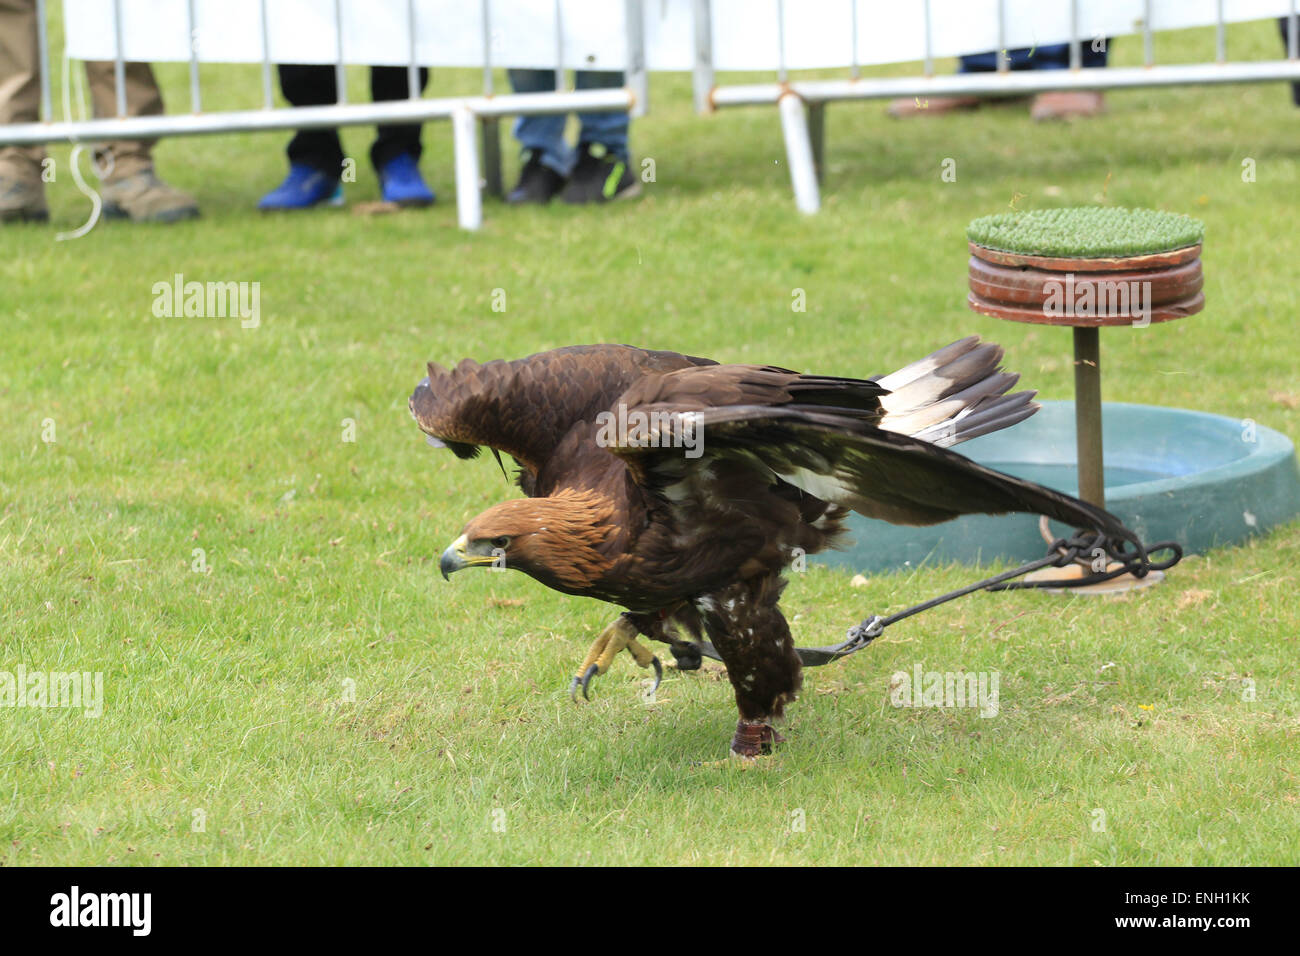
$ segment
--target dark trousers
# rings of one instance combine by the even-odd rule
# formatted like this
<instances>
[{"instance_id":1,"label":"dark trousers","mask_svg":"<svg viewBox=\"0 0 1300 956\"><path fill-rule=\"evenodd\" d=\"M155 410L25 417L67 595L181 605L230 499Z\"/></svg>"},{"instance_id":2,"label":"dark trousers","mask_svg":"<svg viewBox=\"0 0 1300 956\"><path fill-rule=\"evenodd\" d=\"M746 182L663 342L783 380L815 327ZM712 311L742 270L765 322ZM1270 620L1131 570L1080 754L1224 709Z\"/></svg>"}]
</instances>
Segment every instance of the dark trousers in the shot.
<instances>
[{"instance_id":1,"label":"dark trousers","mask_svg":"<svg viewBox=\"0 0 1300 956\"><path fill-rule=\"evenodd\" d=\"M1289 16L1279 18L1279 25L1283 41L1284 49L1286 49L1288 43L1289 29ZM1300 107L1300 83L1291 83L1293 101L1296 106ZM1298 23L1298 36L1300 36L1300 23Z\"/></svg>"},{"instance_id":2,"label":"dark trousers","mask_svg":"<svg viewBox=\"0 0 1300 956\"><path fill-rule=\"evenodd\" d=\"M1070 69L1070 44L1054 44L1036 48L1020 48L1007 51L1010 70L1051 69ZM991 72L997 70L997 52L960 56L959 72ZM1084 40L1081 45L1081 68L1098 68L1107 66L1107 53L1093 50L1089 40Z\"/></svg>"},{"instance_id":3,"label":"dark trousers","mask_svg":"<svg viewBox=\"0 0 1300 956\"><path fill-rule=\"evenodd\" d=\"M284 96L294 106L313 106L334 104L337 100L336 74L334 65L280 64L278 68L280 85ZM290 162L308 165L331 176L338 176L344 159L337 130L330 128L297 130L287 149ZM418 160L422 152L419 124L378 125L376 138L370 150L371 163L378 169L399 154L408 153ZM400 100L410 97L407 67L375 66L370 69L371 93L374 102ZM420 68L419 82L422 93L428 81L428 69Z\"/></svg>"}]
</instances>

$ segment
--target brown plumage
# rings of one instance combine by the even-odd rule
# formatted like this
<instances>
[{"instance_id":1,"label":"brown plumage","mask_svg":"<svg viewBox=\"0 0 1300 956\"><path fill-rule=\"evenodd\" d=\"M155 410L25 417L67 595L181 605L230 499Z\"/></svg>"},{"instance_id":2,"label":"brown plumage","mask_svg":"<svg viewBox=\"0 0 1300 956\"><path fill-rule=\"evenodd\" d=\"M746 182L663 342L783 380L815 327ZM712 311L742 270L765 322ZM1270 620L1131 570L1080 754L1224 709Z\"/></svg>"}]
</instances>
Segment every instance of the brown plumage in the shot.
<instances>
[{"instance_id":1,"label":"brown plumage","mask_svg":"<svg viewBox=\"0 0 1300 956\"><path fill-rule=\"evenodd\" d=\"M778 603L784 569L796 553L813 554L839 542L848 510L903 524L932 524L966 513L1035 512L1081 527L1128 536L1110 513L1050 489L985 468L943 447L1019 422L1035 411L1031 392L1007 394L1018 378L999 369L1002 349L971 336L886 377L868 380L802 374L773 366L721 365L707 359L618 345L567 347L508 362L462 362L450 371L433 364L410 398L410 411L423 431L461 458L474 457L483 445L514 458L524 498L502 502L471 520L443 558L443 574L473 564L503 563L565 593L593 597L624 607L628 624L652 640L680 641L678 634L708 635L727 665L741 718L731 749L747 757L765 751L776 737L771 725L798 692L801 667Z\"/></svg>"}]
</instances>

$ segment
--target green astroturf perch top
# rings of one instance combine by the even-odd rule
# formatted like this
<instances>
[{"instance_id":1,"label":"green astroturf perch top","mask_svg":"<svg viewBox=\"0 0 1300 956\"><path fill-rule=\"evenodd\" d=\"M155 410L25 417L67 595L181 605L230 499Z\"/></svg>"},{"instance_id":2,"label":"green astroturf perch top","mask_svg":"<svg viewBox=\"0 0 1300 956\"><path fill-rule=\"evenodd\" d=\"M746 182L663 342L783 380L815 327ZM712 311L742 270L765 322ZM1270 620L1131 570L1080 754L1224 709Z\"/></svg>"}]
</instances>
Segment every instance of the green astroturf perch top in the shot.
<instances>
[{"instance_id":1,"label":"green astroturf perch top","mask_svg":"<svg viewBox=\"0 0 1300 956\"><path fill-rule=\"evenodd\" d=\"M1152 210L1097 206L1032 210L985 216L971 222L967 230L967 238L976 244L999 251L1027 255L1080 258L1136 256L1170 251L1201 243L1204 232L1204 223L1189 216Z\"/></svg>"}]
</instances>

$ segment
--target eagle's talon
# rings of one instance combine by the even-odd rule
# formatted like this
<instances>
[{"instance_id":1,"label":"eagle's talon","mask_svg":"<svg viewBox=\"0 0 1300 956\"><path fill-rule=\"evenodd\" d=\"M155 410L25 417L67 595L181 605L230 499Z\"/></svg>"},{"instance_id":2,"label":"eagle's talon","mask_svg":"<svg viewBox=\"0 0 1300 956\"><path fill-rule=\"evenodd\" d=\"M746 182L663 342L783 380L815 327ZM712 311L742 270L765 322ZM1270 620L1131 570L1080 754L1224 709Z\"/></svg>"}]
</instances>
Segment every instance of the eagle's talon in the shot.
<instances>
[{"instance_id":1,"label":"eagle's talon","mask_svg":"<svg viewBox=\"0 0 1300 956\"><path fill-rule=\"evenodd\" d=\"M578 687L582 688L583 698L589 700L589 685L594 676L605 673L619 652L626 649L641 667L653 667L655 674L653 687L648 691L648 696L652 696L661 684L663 675L662 665L651 651L637 641L637 630L628 615L622 615L600 633L593 643L570 686L570 696L576 703Z\"/></svg>"},{"instance_id":2,"label":"eagle's talon","mask_svg":"<svg viewBox=\"0 0 1300 956\"><path fill-rule=\"evenodd\" d=\"M598 664L593 664L588 667L583 676L581 683L584 700L590 700L589 693L590 682L600 672Z\"/></svg>"},{"instance_id":3,"label":"eagle's talon","mask_svg":"<svg viewBox=\"0 0 1300 956\"><path fill-rule=\"evenodd\" d=\"M589 701L589 689L590 683L593 678L599 671L598 665L593 663L580 675L574 677L570 687L570 692L571 698L576 704L577 698L577 689L581 687L583 699Z\"/></svg>"}]
</instances>

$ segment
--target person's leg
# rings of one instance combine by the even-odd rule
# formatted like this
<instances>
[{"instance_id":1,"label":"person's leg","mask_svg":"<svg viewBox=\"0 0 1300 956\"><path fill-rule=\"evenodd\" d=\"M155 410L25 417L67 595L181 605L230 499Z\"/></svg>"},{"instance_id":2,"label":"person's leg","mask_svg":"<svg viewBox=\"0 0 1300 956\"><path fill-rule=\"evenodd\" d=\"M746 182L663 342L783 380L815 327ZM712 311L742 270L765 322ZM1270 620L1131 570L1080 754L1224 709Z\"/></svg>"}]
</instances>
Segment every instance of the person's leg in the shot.
<instances>
[{"instance_id":1,"label":"person's leg","mask_svg":"<svg viewBox=\"0 0 1300 956\"><path fill-rule=\"evenodd\" d=\"M277 70L282 93L292 106L316 106L333 104L338 101L335 66L316 64L279 64ZM343 155L337 130L332 128L298 130L286 150L291 164L304 165L337 179L341 171Z\"/></svg>"},{"instance_id":2,"label":"person's leg","mask_svg":"<svg viewBox=\"0 0 1300 956\"><path fill-rule=\"evenodd\" d=\"M1068 45L1062 44L1039 47L1017 48L1006 51L1009 69L1016 70L1051 68L1068 68ZM966 55L959 58L959 73L994 72L999 66L997 50L976 54Z\"/></svg>"},{"instance_id":3,"label":"person's leg","mask_svg":"<svg viewBox=\"0 0 1300 956\"><path fill-rule=\"evenodd\" d=\"M1278 21L1283 42L1284 50L1288 48L1289 40L1289 16L1283 16ZM1300 82L1291 83L1293 101L1297 107L1300 107ZM1300 43L1300 22L1297 23L1298 41Z\"/></svg>"},{"instance_id":4,"label":"person's leg","mask_svg":"<svg viewBox=\"0 0 1300 956\"><path fill-rule=\"evenodd\" d=\"M520 145L524 155L535 154L540 163L562 177L567 177L573 162L572 150L565 144L564 133L567 116L561 114L540 116L521 116L516 119L512 133ZM556 90L555 71L534 69L509 69L508 76L515 93L547 92Z\"/></svg>"},{"instance_id":5,"label":"person's leg","mask_svg":"<svg viewBox=\"0 0 1300 956\"><path fill-rule=\"evenodd\" d=\"M377 170L399 154L409 155L418 161L422 154L421 125L417 123L383 125L377 126L377 136L370 153L372 163ZM382 102L406 99L410 96L409 73L407 67L377 66L371 68L371 85L372 99L376 102ZM418 77L421 93L426 88L430 72L425 68L420 68Z\"/></svg>"},{"instance_id":6,"label":"person's leg","mask_svg":"<svg viewBox=\"0 0 1300 956\"><path fill-rule=\"evenodd\" d=\"M1107 66L1108 60L1108 48L1111 41L1110 38L1103 38L1099 45L1101 49L1094 49L1092 41L1083 41L1081 51L1081 63L1083 68L1103 68Z\"/></svg>"},{"instance_id":7,"label":"person's leg","mask_svg":"<svg viewBox=\"0 0 1300 956\"><path fill-rule=\"evenodd\" d=\"M102 181L103 214L108 218L130 218L136 221L174 221L196 217L200 211L193 198L161 181L155 174L152 152L156 139L106 142L97 148L95 154L97 172ZM131 116L157 116L164 112L163 100L150 65L146 63L125 63L124 74L126 115ZM95 117L117 116L116 72L113 61L90 61L85 64Z\"/></svg>"},{"instance_id":8,"label":"person's leg","mask_svg":"<svg viewBox=\"0 0 1300 956\"><path fill-rule=\"evenodd\" d=\"M122 177L134 175L152 167L151 151L157 140L116 141L105 143L96 149L96 160L103 176ZM131 116L157 116L164 112L163 101L150 65L146 63L126 63L124 68L126 115ZM117 102L115 64L111 61L88 61L85 65L92 102L93 112L96 117L113 117L117 115Z\"/></svg>"},{"instance_id":9,"label":"person's leg","mask_svg":"<svg viewBox=\"0 0 1300 956\"><path fill-rule=\"evenodd\" d=\"M991 72L997 70L997 53L993 51L983 53L966 55L959 57L958 73Z\"/></svg>"},{"instance_id":10,"label":"person's leg","mask_svg":"<svg viewBox=\"0 0 1300 956\"><path fill-rule=\"evenodd\" d=\"M340 206L343 201L340 182L343 160L343 153L337 130L332 128L298 130L286 148L291 167L284 181L259 201L258 208L264 211L290 211L307 209L323 203ZM331 105L337 101L336 69L330 65L308 64L280 64L277 68L281 91L293 107Z\"/></svg>"},{"instance_id":11,"label":"person's leg","mask_svg":"<svg viewBox=\"0 0 1300 956\"><path fill-rule=\"evenodd\" d=\"M40 100L39 58L35 0L0 0L0 124L39 122ZM43 147L0 147L0 220L43 220L48 218L40 166L45 155Z\"/></svg>"},{"instance_id":12,"label":"person's leg","mask_svg":"<svg viewBox=\"0 0 1300 956\"><path fill-rule=\"evenodd\" d=\"M435 197L420 175L418 162L422 152L420 123L380 125L369 155L380 180L383 200L405 206L427 206L435 201ZM406 67L374 66L370 70L372 99L377 102L400 100L410 97L409 71ZM429 74L427 69L420 68L418 80L421 93L427 84Z\"/></svg>"},{"instance_id":13,"label":"person's leg","mask_svg":"<svg viewBox=\"0 0 1300 956\"><path fill-rule=\"evenodd\" d=\"M1064 70L1070 68L1070 49L1068 44L1052 44L1030 49L1011 51L1012 69L1054 70Z\"/></svg>"},{"instance_id":14,"label":"person's leg","mask_svg":"<svg viewBox=\"0 0 1300 956\"><path fill-rule=\"evenodd\" d=\"M1028 51L1012 51L1013 54L1024 53L1023 62L1026 68L1046 70L1064 70L1070 68L1070 44L1052 44L1035 49L1032 56L1028 56ZM1108 38L1098 44L1102 49L1094 49L1093 40L1087 39L1080 43L1080 60L1082 68L1101 68L1107 66L1107 48L1110 42Z\"/></svg>"},{"instance_id":15,"label":"person's leg","mask_svg":"<svg viewBox=\"0 0 1300 956\"><path fill-rule=\"evenodd\" d=\"M1036 69L1069 69L1069 44L1053 44L1041 47L1017 48L1006 51L1009 69L1014 71ZM894 101L889 110L890 115L901 117L924 114L937 115L958 110L977 108L982 99L975 96L953 96L949 97L932 97L925 101L904 99ZM996 71L999 66L999 56L997 50L960 56L958 73L983 73ZM1036 106L1045 97L1050 101L1063 97L1068 100L1085 99L1094 106L1094 111L1100 111L1100 94L1090 93L1041 94L1035 100ZM1090 41L1083 44L1081 61L1084 68L1106 66L1106 52L1092 51ZM1005 103L1022 97L998 98Z\"/></svg>"},{"instance_id":16,"label":"person's leg","mask_svg":"<svg viewBox=\"0 0 1300 956\"><path fill-rule=\"evenodd\" d=\"M598 143L605 146L608 151L625 162L629 161L628 145L630 118L628 112L578 113L580 128L578 144ZM575 88L581 90L619 88L624 85L624 74L620 71L596 71L578 70L575 76Z\"/></svg>"},{"instance_id":17,"label":"person's leg","mask_svg":"<svg viewBox=\"0 0 1300 956\"><path fill-rule=\"evenodd\" d=\"M520 115L513 125L513 135L520 144L523 163L517 183L505 196L508 204L546 204L563 188L573 165L573 153L566 143L564 137L567 116L562 114L541 116ZM517 93L549 92L556 89L556 75L554 70L526 69L509 69L508 73L512 88Z\"/></svg>"},{"instance_id":18,"label":"person's leg","mask_svg":"<svg viewBox=\"0 0 1300 956\"><path fill-rule=\"evenodd\" d=\"M563 192L563 200L572 203L601 202L634 196L640 193L640 181L631 169L628 148L629 115L625 112L580 114L580 133L576 161ZM603 89L621 86L624 81L622 72L577 71L575 84L577 89Z\"/></svg>"}]
</instances>

